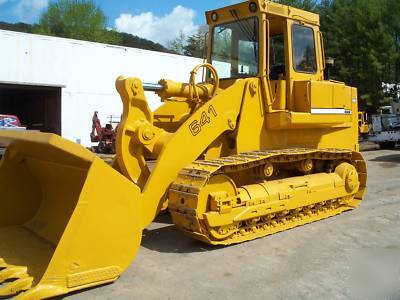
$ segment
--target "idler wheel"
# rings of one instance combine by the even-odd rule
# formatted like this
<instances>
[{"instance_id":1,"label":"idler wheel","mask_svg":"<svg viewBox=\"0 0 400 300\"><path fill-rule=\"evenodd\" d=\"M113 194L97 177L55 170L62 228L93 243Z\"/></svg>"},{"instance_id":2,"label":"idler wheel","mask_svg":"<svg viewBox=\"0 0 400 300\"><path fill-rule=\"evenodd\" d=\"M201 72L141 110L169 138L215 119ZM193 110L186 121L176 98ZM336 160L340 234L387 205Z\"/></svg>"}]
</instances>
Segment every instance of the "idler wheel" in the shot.
<instances>
[{"instance_id":1,"label":"idler wheel","mask_svg":"<svg viewBox=\"0 0 400 300\"><path fill-rule=\"evenodd\" d=\"M336 173L344 180L345 184L346 191L349 193L353 193L357 191L359 187L360 181L359 183L358 173L354 166L348 163L344 162L340 164L335 168L335 173Z\"/></svg>"}]
</instances>

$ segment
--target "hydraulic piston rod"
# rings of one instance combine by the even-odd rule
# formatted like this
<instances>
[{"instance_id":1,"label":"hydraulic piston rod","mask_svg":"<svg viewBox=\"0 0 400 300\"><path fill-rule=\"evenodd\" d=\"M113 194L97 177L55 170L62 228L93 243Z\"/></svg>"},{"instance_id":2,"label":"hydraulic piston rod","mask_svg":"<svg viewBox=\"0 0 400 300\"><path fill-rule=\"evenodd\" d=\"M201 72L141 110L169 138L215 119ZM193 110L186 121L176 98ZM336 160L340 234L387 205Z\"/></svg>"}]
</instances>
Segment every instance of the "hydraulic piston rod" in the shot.
<instances>
[{"instance_id":1,"label":"hydraulic piston rod","mask_svg":"<svg viewBox=\"0 0 400 300\"><path fill-rule=\"evenodd\" d=\"M150 91L154 92L159 91L164 89L164 86L160 84L156 83L142 83L143 89L146 91Z\"/></svg>"}]
</instances>

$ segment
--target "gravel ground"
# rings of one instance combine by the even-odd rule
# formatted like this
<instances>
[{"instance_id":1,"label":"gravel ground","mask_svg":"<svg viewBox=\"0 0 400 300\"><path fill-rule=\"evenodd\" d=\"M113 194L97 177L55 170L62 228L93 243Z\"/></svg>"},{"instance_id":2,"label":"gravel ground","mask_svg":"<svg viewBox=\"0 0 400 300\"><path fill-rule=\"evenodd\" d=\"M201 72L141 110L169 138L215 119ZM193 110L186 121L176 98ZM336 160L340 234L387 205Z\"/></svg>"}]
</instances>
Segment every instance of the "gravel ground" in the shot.
<instances>
[{"instance_id":1,"label":"gravel ground","mask_svg":"<svg viewBox=\"0 0 400 300\"><path fill-rule=\"evenodd\" d=\"M400 299L400 150L373 150L373 145L366 145L364 155L367 162L369 176L367 193L364 200L358 209L334 217L242 244L226 247L211 247L183 236L171 223L168 215L162 215L145 231L141 248L133 263L116 283L68 296L68 299L392 299Z\"/></svg>"}]
</instances>

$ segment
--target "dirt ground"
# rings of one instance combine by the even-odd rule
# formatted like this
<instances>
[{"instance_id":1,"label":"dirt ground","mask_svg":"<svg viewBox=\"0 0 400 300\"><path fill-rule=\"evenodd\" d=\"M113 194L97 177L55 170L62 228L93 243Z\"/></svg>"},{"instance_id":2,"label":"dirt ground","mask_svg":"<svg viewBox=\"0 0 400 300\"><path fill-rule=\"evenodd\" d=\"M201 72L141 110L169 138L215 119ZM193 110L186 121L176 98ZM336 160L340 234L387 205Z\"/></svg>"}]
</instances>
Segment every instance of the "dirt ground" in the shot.
<instances>
[{"instance_id":1,"label":"dirt ground","mask_svg":"<svg viewBox=\"0 0 400 300\"><path fill-rule=\"evenodd\" d=\"M242 244L226 247L211 247L185 237L171 223L168 215L160 216L144 233L142 245L135 260L119 280L112 284L68 296L68 299L394 299L400 299L400 150L374 150L374 145L367 145L363 154L367 162L369 175L367 192L365 199L359 208L331 218Z\"/></svg>"}]
</instances>

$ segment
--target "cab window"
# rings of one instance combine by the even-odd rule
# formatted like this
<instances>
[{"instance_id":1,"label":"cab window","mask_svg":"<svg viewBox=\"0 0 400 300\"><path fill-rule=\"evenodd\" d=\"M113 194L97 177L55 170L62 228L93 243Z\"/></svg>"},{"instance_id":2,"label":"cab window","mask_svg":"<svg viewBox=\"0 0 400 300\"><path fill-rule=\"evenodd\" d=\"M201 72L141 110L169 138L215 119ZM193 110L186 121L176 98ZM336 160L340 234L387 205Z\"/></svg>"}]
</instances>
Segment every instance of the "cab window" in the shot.
<instances>
[{"instance_id":1,"label":"cab window","mask_svg":"<svg viewBox=\"0 0 400 300\"><path fill-rule=\"evenodd\" d=\"M213 28L212 45L211 62L218 72L220 79L244 77L254 76L258 74L258 61L259 57L258 52L258 21L256 17L253 17L236 21L216 26Z\"/></svg>"},{"instance_id":2,"label":"cab window","mask_svg":"<svg viewBox=\"0 0 400 300\"><path fill-rule=\"evenodd\" d=\"M270 37L270 74L269 76L271 80L275 80L282 79L285 77L285 63L284 42L284 38L283 34L278 34L280 35L275 35Z\"/></svg>"},{"instance_id":3,"label":"cab window","mask_svg":"<svg viewBox=\"0 0 400 300\"><path fill-rule=\"evenodd\" d=\"M313 29L309 27L294 24L292 27L292 33L293 55L293 64L295 71L299 72L310 73L316 73L317 69L316 62L316 56L314 36Z\"/></svg>"}]
</instances>

